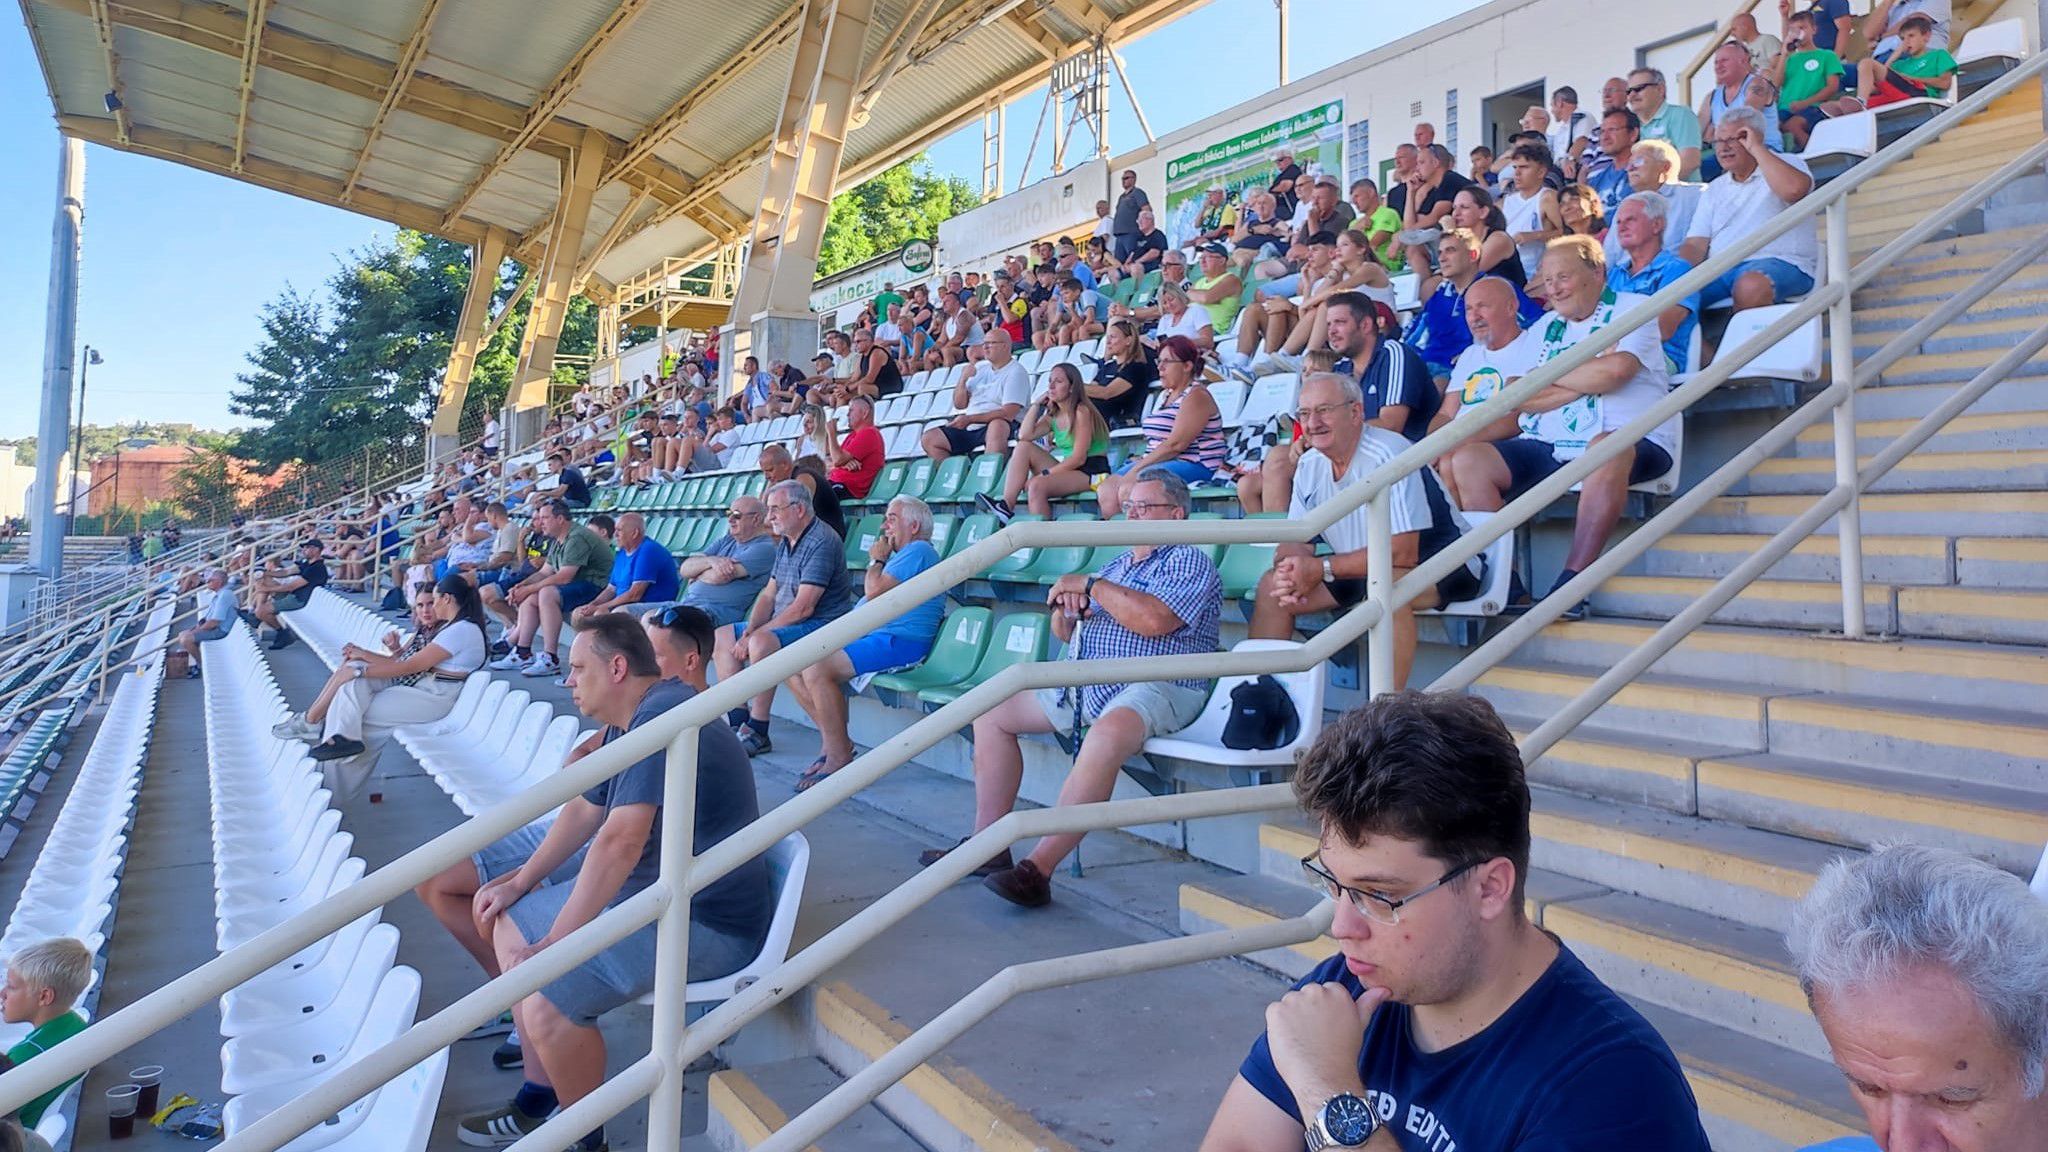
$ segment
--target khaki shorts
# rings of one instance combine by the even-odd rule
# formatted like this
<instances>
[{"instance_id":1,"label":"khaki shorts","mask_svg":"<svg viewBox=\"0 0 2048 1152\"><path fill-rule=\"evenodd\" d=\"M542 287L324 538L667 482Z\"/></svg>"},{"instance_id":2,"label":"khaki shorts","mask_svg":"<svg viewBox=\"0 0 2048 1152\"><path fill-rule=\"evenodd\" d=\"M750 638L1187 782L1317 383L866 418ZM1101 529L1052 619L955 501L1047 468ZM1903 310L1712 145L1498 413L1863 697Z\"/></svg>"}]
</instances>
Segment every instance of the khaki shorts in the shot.
<instances>
[{"instance_id":1,"label":"khaki shorts","mask_svg":"<svg viewBox=\"0 0 2048 1152\"><path fill-rule=\"evenodd\" d=\"M1102 714L1119 709L1132 710L1144 724L1147 738L1166 735L1186 727L1199 716L1207 702L1208 692L1168 681L1127 684L1104 704ZM1079 690L1067 690L1067 703L1061 702L1062 690L1057 688L1035 689L1035 698L1057 732L1067 733L1074 726Z\"/></svg>"}]
</instances>

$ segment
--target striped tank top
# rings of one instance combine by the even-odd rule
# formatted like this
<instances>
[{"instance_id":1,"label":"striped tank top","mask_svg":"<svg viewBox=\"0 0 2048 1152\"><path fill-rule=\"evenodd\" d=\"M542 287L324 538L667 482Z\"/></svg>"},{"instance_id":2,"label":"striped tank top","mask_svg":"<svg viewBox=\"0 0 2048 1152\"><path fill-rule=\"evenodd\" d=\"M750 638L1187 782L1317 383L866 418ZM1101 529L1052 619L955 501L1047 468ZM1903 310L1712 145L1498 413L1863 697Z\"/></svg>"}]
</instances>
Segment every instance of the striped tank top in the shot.
<instances>
[{"instance_id":1,"label":"striped tank top","mask_svg":"<svg viewBox=\"0 0 2048 1152\"><path fill-rule=\"evenodd\" d=\"M1213 470L1220 469L1228 456L1219 413L1212 411L1205 426L1178 458ZM1148 452L1170 438L1182 401L1201 384L1194 384L1177 397L1163 392L1161 403L1143 422Z\"/></svg>"}]
</instances>

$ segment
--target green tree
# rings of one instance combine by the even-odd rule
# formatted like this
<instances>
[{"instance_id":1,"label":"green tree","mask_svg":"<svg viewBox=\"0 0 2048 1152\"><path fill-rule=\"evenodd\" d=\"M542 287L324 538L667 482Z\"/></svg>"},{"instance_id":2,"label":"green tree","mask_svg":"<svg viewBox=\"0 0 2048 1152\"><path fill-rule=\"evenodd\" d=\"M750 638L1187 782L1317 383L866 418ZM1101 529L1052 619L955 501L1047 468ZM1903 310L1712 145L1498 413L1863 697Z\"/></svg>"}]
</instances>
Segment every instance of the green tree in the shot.
<instances>
[{"instance_id":1,"label":"green tree","mask_svg":"<svg viewBox=\"0 0 2048 1152\"><path fill-rule=\"evenodd\" d=\"M887 169L858 186L834 197L821 245L818 274L826 276L897 249L913 239L935 239L939 223L979 205L979 195L961 176L938 176L923 153Z\"/></svg>"},{"instance_id":2,"label":"green tree","mask_svg":"<svg viewBox=\"0 0 2048 1152\"><path fill-rule=\"evenodd\" d=\"M170 478L173 502L183 517L200 524L225 524L239 508L240 498L234 479L241 462L233 455L231 444L220 444L203 449Z\"/></svg>"}]
</instances>

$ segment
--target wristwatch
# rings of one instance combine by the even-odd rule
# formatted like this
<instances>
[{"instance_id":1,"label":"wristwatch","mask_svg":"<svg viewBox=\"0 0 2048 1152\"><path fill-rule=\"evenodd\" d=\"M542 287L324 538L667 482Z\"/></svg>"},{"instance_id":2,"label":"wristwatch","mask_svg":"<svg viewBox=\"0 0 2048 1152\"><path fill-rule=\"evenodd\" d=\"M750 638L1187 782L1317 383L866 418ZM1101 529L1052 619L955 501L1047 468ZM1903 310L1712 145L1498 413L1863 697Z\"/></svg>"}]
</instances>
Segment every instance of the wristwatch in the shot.
<instances>
[{"instance_id":1,"label":"wristwatch","mask_svg":"<svg viewBox=\"0 0 2048 1152\"><path fill-rule=\"evenodd\" d=\"M1090 574L1084 583L1084 597L1092 601L1093 597L1093 589L1100 578L1096 575Z\"/></svg>"},{"instance_id":2,"label":"wristwatch","mask_svg":"<svg viewBox=\"0 0 2048 1152\"><path fill-rule=\"evenodd\" d=\"M1322 564L1323 579L1326 584L1334 584L1337 580L1332 557L1323 557Z\"/></svg>"},{"instance_id":3,"label":"wristwatch","mask_svg":"<svg viewBox=\"0 0 2048 1152\"><path fill-rule=\"evenodd\" d=\"M1307 1152L1320 1152L1328 1148L1361 1148L1380 1128L1379 1120L1369 1103L1361 1097L1348 1093L1341 1093L1326 1100L1305 1126Z\"/></svg>"}]
</instances>

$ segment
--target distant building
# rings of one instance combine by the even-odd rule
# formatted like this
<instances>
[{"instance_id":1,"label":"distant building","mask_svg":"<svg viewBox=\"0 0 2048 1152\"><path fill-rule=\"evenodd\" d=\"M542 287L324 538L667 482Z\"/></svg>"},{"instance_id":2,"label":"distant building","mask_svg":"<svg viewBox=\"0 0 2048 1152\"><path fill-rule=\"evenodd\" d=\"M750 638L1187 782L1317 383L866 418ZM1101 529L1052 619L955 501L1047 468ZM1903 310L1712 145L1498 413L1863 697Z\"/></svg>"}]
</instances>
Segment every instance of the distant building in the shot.
<instances>
[{"instance_id":1,"label":"distant building","mask_svg":"<svg viewBox=\"0 0 2048 1152\"><path fill-rule=\"evenodd\" d=\"M91 465L92 488L87 499L87 514L102 517L115 508L140 509L172 499L174 495L173 478L200 450L194 446L155 443L132 447L124 446L111 455L93 461Z\"/></svg>"}]
</instances>

